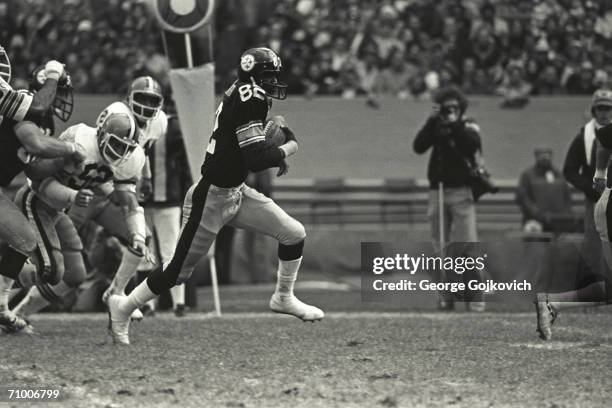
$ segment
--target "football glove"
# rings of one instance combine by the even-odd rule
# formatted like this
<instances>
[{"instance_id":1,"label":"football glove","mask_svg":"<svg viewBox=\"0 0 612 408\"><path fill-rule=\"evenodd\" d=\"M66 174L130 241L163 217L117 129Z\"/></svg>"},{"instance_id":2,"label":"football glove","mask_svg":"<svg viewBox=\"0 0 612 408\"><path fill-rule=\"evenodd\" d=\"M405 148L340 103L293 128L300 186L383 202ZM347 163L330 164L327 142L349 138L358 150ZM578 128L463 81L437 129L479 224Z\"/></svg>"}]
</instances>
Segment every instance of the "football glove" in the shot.
<instances>
[{"instance_id":1,"label":"football glove","mask_svg":"<svg viewBox=\"0 0 612 408\"><path fill-rule=\"evenodd\" d=\"M55 79L57 82L61 78L64 73L64 65L58 61L54 60L53 60L46 62L45 69L45 74L47 78Z\"/></svg>"}]
</instances>

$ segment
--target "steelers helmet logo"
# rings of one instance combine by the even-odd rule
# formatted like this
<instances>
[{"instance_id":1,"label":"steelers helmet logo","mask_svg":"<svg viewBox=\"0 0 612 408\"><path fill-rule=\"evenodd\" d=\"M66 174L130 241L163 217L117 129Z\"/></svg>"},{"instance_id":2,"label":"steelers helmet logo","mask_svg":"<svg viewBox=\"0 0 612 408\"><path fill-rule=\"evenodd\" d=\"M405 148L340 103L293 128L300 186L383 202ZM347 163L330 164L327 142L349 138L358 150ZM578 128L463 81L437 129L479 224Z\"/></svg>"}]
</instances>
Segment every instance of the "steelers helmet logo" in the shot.
<instances>
[{"instance_id":1,"label":"steelers helmet logo","mask_svg":"<svg viewBox=\"0 0 612 408\"><path fill-rule=\"evenodd\" d=\"M214 7L214 0L154 0L154 6L157 19L162 28L168 31L179 33L188 33L196 30L208 22L212 14Z\"/></svg>"},{"instance_id":2,"label":"steelers helmet logo","mask_svg":"<svg viewBox=\"0 0 612 408\"><path fill-rule=\"evenodd\" d=\"M255 60L253 56L250 54L245 54L241 59L241 68L243 71L248 72L252 70L255 64Z\"/></svg>"},{"instance_id":3,"label":"steelers helmet logo","mask_svg":"<svg viewBox=\"0 0 612 408\"><path fill-rule=\"evenodd\" d=\"M278 68L280 64L280 60L279 57L275 56L275 58L273 60L273 64L275 68Z\"/></svg>"}]
</instances>

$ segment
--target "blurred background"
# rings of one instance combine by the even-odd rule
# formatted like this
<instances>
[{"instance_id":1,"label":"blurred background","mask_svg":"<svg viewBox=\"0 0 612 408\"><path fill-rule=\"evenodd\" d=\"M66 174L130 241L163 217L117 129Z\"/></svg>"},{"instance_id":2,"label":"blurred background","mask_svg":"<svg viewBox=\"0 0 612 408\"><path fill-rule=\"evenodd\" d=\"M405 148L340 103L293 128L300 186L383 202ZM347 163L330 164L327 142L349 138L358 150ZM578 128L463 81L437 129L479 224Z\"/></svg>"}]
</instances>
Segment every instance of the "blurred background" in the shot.
<instances>
[{"instance_id":1,"label":"blurred background","mask_svg":"<svg viewBox=\"0 0 612 408\"><path fill-rule=\"evenodd\" d=\"M479 122L487 166L502 189L497 195L487 195L478 203L478 227L484 239L514 239L522 230L522 215L514 197L520 174L534 164L533 153L537 147L551 148L554 168L561 168L570 141L590 118L590 97L595 89L612 85L612 12L612 0L217 0L213 24L213 40L216 94L221 94L234 79L239 55L250 46L268 46L281 56L290 97L274 104L273 114L284 114L300 139L300 154L292 159L290 174L280 179L272 177L270 193L287 211L306 224L311 238L307 247L306 268L330 274L359 270L359 243L364 240L428 241L426 163L429 155L417 156L411 148L414 137L431 110L431 97L439 88L455 84L467 94L470 103L467 114ZM13 86L26 88L29 72L49 58L65 62L75 87L75 113L68 124L58 124L58 132L68 125L83 121L91 124L105 105L124 95L131 78L146 71L168 87L166 76L169 67L161 31L143 0L0 0L0 42L7 50L13 66ZM572 188L570 206L579 220L584 197ZM250 281L239 266L231 281ZM243 245L239 234L233 245ZM244 256L237 251L238 265Z\"/></svg>"}]
</instances>

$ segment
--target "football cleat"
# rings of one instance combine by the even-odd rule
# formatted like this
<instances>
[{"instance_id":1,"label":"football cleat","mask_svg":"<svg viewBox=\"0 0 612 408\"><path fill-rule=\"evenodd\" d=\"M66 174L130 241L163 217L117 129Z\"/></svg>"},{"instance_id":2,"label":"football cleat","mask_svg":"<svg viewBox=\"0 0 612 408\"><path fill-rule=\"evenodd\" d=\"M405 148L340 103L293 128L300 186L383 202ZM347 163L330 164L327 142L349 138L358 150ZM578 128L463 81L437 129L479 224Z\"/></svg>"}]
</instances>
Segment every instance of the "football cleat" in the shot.
<instances>
[{"instance_id":1,"label":"football cleat","mask_svg":"<svg viewBox=\"0 0 612 408\"><path fill-rule=\"evenodd\" d=\"M184 317L186 313L186 308L184 304L177 304L175 308L174 309L174 315L177 317Z\"/></svg>"},{"instance_id":2,"label":"football cleat","mask_svg":"<svg viewBox=\"0 0 612 408\"><path fill-rule=\"evenodd\" d=\"M27 320L17 315L12 311L4 311L0 313L0 331L7 334L14 334L19 333L30 334L34 334L33 328Z\"/></svg>"},{"instance_id":3,"label":"football cleat","mask_svg":"<svg viewBox=\"0 0 612 408\"><path fill-rule=\"evenodd\" d=\"M108 317L109 315L108 331L112 339L114 344L129 345L129 332L130 316L121 312L120 307L121 302L127 297L115 294L111 294L108 298Z\"/></svg>"},{"instance_id":4,"label":"football cleat","mask_svg":"<svg viewBox=\"0 0 612 408\"><path fill-rule=\"evenodd\" d=\"M108 300L111 295L120 295L120 293L116 291L114 287L111 284L105 291L102 296L102 300L108 307ZM130 316L131 321L141 321L144 319L144 315L141 310L137 309L135 309L132 313L131 318Z\"/></svg>"},{"instance_id":5,"label":"football cleat","mask_svg":"<svg viewBox=\"0 0 612 408\"><path fill-rule=\"evenodd\" d=\"M292 315L304 321L310 321L312 322L322 320L324 317L324 312L320 309L314 306L309 305L302 302L296 297L293 295L280 295L276 293L271 298L269 304L270 309L276 313L279 313Z\"/></svg>"},{"instance_id":6,"label":"football cleat","mask_svg":"<svg viewBox=\"0 0 612 408\"><path fill-rule=\"evenodd\" d=\"M548 295L544 293L538 293L536 301L534 303L536 309L537 321L537 331L541 339L546 341L551 339L552 335L552 331L551 328L555 321L558 315L557 311L550 304L548 300Z\"/></svg>"}]
</instances>

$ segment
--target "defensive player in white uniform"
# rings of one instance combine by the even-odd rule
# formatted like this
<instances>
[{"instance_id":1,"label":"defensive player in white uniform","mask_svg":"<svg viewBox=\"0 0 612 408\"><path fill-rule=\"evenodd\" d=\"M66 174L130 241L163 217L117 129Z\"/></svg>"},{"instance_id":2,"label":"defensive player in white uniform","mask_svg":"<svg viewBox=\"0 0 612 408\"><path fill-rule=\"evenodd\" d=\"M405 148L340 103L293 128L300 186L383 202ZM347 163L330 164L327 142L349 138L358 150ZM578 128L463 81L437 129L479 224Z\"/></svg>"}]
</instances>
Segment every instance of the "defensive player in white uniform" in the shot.
<instances>
[{"instance_id":1,"label":"defensive player in white uniform","mask_svg":"<svg viewBox=\"0 0 612 408\"><path fill-rule=\"evenodd\" d=\"M83 147L86 152L86 157L81 171L75 171L74 166L66 165L59 159L40 160L28 174L33 180L32 185L23 188L17 198L38 233L40 252L46 268L50 270L52 279L46 279L47 283L38 282L32 290L36 296L29 293L15 309L15 313L28 316L82 283L86 274L81 254L82 246L77 230L86 220L93 220L104 227L128 246L130 250L142 256L147 255L146 236L146 227L143 208L137 203L136 186L145 162L145 153L137 142L136 123L131 115L123 113L109 113L96 128L81 124L70 127L60 136L60 140L72 141ZM25 267L20 276L22 285L31 280L31 273ZM53 176L37 180L36 173L46 174L53 168ZM69 217L65 212L69 208Z\"/></svg>"},{"instance_id":2,"label":"defensive player in white uniform","mask_svg":"<svg viewBox=\"0 0 612 408\"><path fill-rule=\"evenodd\" d=\"M128 91L127 100L115 102L108 106L98 117L98 124L108 113L121 113L132 114L137 124L139 132L138 142L146 154L146 159L140 182L140 192L144 199L152 193L151 174L149 155L152 146L167 133L168 125L168 119L166 114L162 109L164 100L160 84L153 78L149 76L141 76L132 81ZM161 209L145 207L145 215L149 226L158 232L161 247L172 249L162 251L160 262L168 262L179 235L180 222L180 215L175 222L168 222L168 217L161 213ZM137 271L139 265L143 259L132 252L125 250L123 255L121 264L110 286L103 296L105 303L110 294L115 293L123 294L127 285ZM172 288L170 292L176 303L184 303L184 285L179 285Z\"/></svg>"},{"instance_id":3,"label":"defensive player in white uniform","mask_svg":"<svg viewBox=\"0 0 612 408\"><path fill-rule=\"evenodd\" d=\"M126 101L113 102L101 112L96 122L98 128L110 114L122 114L130 117L136 125L135 139L146 156L146 152L167 129L167 117L161 109L163 102L160 85L150 76L135 78L130 85ZM124 245L122 259L119 267L110 287L103 296L104 302L111 293L123 293L127 284L135 273L145 254L141 251L134 251L130 246L130 240L121 235L117 235L117 231L122 231L123 218L111 216L118 213L117 209L109 200L102 197L96 197L94 208L105 209L104 213L88 208L73 206L67 213L78 229L89 220L93 219L113 235L119 238ZM16 310L26 315L33 313L67 293L71 287L77 287L85 278L79 274L76 279L54 285L40 285L32 289ZM147 158L145 159L142 172L138 177L150 181L150 170ZM132 317L137 320L142 319L142 314L136 309ZM112 215L107 217L103 214Z\"/></svg>"}]
</instances>

